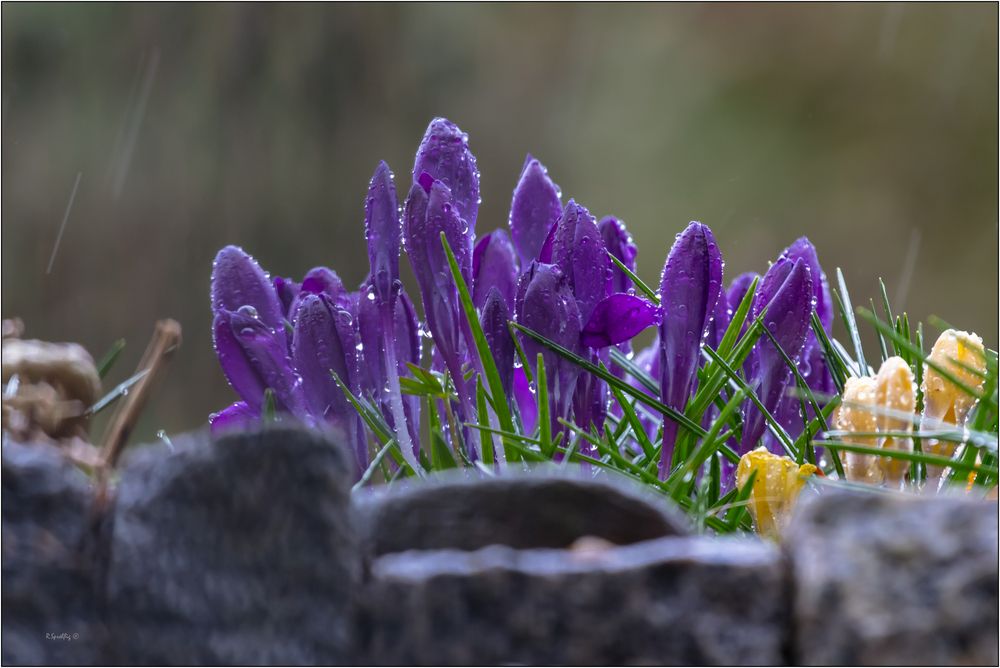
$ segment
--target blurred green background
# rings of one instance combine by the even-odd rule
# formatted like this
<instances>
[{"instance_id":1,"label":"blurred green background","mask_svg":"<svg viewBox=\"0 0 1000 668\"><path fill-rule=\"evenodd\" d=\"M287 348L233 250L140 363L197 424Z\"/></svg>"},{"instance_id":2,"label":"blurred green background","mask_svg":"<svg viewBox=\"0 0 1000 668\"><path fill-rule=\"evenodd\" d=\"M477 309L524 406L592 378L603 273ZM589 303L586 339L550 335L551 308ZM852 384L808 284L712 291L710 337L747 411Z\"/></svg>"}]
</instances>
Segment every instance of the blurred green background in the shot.
<instances>
[{"instance_id":1,"label":"blurred green background","mask_svg":"<svg viewBox=\"0 0 1000 668\"><path fill-rule=\"evenodd\" d=\"M931 314L981 334L995 348L998 328L998 69L997 6L988 4L668 5L288 5L2 4L2 315L23 317L29 337L80 341L98 358L120 336L129 344L110 381L130 375L158 318L173 317L184 326L185 341L141 422L137 438L204 425L206 415L234 400L211 352L208 281L212 256L225 243L241 244L274 273L299 277L318 263L332 266L350 286L361 282L367 267L362 224L366 183L379 159L386 159L405 185L418 141L432 116L446 115L468 132L482 172L481 234L506 223L511 194L526 151L540 157L564 192L599 214L623 217L639 245L640 276L655 282L674 235L692 218L712 226L727 260L726 275L758 269L799 234L811 237L828 272L843 267L856 303L877 296L877 276L885 277L894 306L921 320ZM78 172L80 184L50 273L46 271Z\"/></svg>"}]
</instances>

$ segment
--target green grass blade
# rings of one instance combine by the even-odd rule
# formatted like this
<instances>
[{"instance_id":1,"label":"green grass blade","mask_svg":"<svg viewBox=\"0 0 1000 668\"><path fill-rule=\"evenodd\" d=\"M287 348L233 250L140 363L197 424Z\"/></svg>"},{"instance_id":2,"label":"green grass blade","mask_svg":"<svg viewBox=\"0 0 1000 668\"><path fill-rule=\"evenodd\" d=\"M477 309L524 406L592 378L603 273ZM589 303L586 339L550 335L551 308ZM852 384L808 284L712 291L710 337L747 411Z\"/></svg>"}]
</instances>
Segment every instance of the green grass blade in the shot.
<instances>
[{"instance_id":1,"label":"green grass blade","mask_svg":"<svg viewBox=\"0 0 1000 668\"><path fill-rule=\"evenodd\" d=\"M486 376L491 395L500 399L494 402L497 418L501 427L507 431L514 432L514 427L508 403L504 400L505 396L501 380L482 328L468 288L444 232L440 236L442 246L446 254L450 270L458 290L462 308L472 335L482 370ZM506 439L504 439L506 461L513 461L516 453L506 451Z\"/></svg>"},{"instance_id":2,"label":"green grass blade","mask_svg":"<svg viewBox=\"0 0 1000 668\"><path fill-rule=\"evenodd\" d=\"M107 374L117 360L124 349L126 344L125 338L122 338L115 341L110 348L100 360L96 366L97 371L100 378L104 379Z\"/></svg>"}]
</instances>

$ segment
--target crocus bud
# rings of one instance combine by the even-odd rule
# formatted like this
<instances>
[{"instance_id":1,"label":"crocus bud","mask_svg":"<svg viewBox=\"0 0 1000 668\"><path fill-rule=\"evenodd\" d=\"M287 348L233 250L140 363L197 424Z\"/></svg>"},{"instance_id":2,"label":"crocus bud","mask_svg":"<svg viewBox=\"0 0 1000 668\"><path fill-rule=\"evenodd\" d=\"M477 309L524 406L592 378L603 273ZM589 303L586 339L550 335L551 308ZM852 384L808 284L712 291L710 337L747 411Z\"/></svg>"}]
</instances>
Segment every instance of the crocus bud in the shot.
<instances>
[{"instance_id":1,"label":"crocus bud","mask_svg":"<svg viewBox=\"0 0 1000 668\"><path fill-rule=\"evenodd\" d=\"M284 322L284 309L272 282L268 276L254 259L239 247L230 245L221 249L214 260L211 281L211 301L214 312L224 310L235 312L246 305L255 311L257 319L266 326L272 329L281 341L285 341Z\"/></svg>"},{"instance_id":2,"label":"crocus bud","mask_svg":"<svg viewBox=\"0 0 1000 668\"><path fill-rule=\"evenodd\" d=\"M582 321L587 322L597 304L609 294L612 265L595 219L587 209L571 200L566 206L556 228L552 248L552 260L561 270L567 278L577 301Z\"/></svg>"},{"instance_id":3,"label":"crocus bud","mask_svg":"<svg viewBox=\"0 0 1000 668\"><path fill-rule=\"evenodd\" d=\"M302 384L311 413L317 418L330 422L341 420L354 413L342 390L338 387L331 372L336 373L343 383L353 390L357 388L357 366L356 351L357 341L352 314L339 306L325 294L307 294L299 303L296 315L292 346L293 360L302 377Z\"/></svg>"},{"instance_id":4,"label":"crocus bud","mask_svg":"<svg viewBox=\"0 0 1000 668\"><path fill-rule=\"evenodd\" d=\"M558 188L549 177L546 168L529 154L527 157L518 182L513 194L509 219L512 240L520 259L521 267L527 267L533 261L538 259L543 244L550 230L562 214L561 194Z\"/></svg>"},{"instance_id":5,"label":"crocus bud","mask_svg":"<svg viewBox=\"0 0 1000 668\"><path fill-rule=\"evenodd\" d=\"M567 277L554 265L534 263L531 268L518 320L521 324L548 339L571 351L578 351L581 326L579 310ZM578 367L528 336L523 338L523 346L528 359L534 361L541 352L546 368L550 397L556 409L552 414L553 426L557 417L567 417L579 371Z\"/></svg>"},{"instance_id":6,"label":"crocus bud","mask_svg":"<svg viewBox=\"0 0 1000 668\"><path fill-rule=\"evenodd\" d=\"M877 431L878 423L876 415L877 398L875 378L867 377L849 377L846 382L842 398L843 404L837 408L833 418L833 425L836 429L844 432L873 433ZM878 484L884 479L882 471L873 455L847 451L846 456L846 465L845 472L848 479L853 481ZM860 436L846 433L840 437L845 442L868 447L877 447L877 438L873 436Z\"/></svg>"},{"instance_id":7,"label":"crocus bud","mask_svg":"<svg viewBox=\"0 0 1000 668\"><path fill-rule=\"evenodd\" d=\"M277 407L302 418L306 413L300 378L293 369L284 335L284 330L274 330L267 326L252 306L244 306L234 311L222 309L216 311L213 328L215 350L221 366L232 387L254 412L260 414L265 390L269 388L274 392Z\"/></svg>"},{"instance_id":8,"label":"crocus bud","mask_svg":"<svg viewBox=\"0 0 1000 668\"><path fill-rule=\"evenodd\" d=\"M632 272L636 272L636 263L637 249L630 234L622 221L612 216L607 216L600 221L598 225L606 250ZM612 266L611 292L616 293L628 292L633 286L631 281L625 273L616 266Z\"/></svg>"},{"instance_id":9,"label":"crocus bud","mask_svg":"<svg viewBox=\"0 0 1000 668\"><path fill-rule=\"evenodd\" d=\"M426 320L438 348L454 374L463 349L457 291L439 235L444 232L465 280L471 283L472 263L472 238L469 227L462 219L452 201L450 191L443 182L423 179L411 191L404 213L406 228L405 240L407 253L420 288Z\"/></svg>"},{"instance_id":10,"label":"crocus bud","mask_svg":"<svg viewBox=\"0 0 1000 668\"><path fill-rule=\"evenodd\" d=\"M977 334L949 329L941 334L932 348L927 360L948 372L962 384L977 392L981 392L984 382L982 374L986 373L986 361L982 339ZM943 423L961 428L965 426L966 419L977 399L929 365L925 365L922 388L924 397L924 407L920 429L941 429ZM951 457L955 452L956 444L929 439L924 441L926 451L940 456ZM927 466L928 478L935 479L941 476L942 468Z\"/></svg>"},{"instance_id":11,"label":"crocus bud","mask_svg":"<svg viewBox=\"0 0 1000 668\"><path fill-rule=\"evenodd\" d=\"M376 299L379 304L388 304L392 302L399 284L399 258L401 239L401 223L393 175L386 163L381 161L371 179L365 205L365 227L372 285Z\"/></svg>"},{"instance_id":12,"label":"crocus bud","mask_svg":"<svg viewBox=\"0 0 1000 668\"><path fill-rule=\"evenodd\" d=\"M711 230L701 223L692 222L677 238L667 258L661 279L660 292L662 319L659 329L661 398L666 405L682 412L692 392L700 358L700 346L722 290L723 261ZM670 418L664 421L663 447L660 468L661 477L665 476L679 425Z\"/></svg>"},{"instance_id":13,"label":"crocus bud","mask_svg":"<svg viewBox=\"0 0 1000 668\"><path fill-rule=\"evenodd\" d=\"M465 221L469 229L474 231L479 204L479 174L474 156L468 146L468 135L460 130L457 125L444 118L435 118L430 123L418 149L413 170L414 183L418 182L421 174L425 173L434 179L443 182L450 192L452 204L457 210L458 217Z\"/></svg>"},{"instance_id":14,"label":"crocus bud","mask_svg":"<svg viewBox=\"0 0 1000 668\"><path fill-rule=\"evenodd\" d=\"M506 300L496 287L492 287L489 291L482 309L481 324L487 343L500 376L505 394L510 397L512 388L515 352L514 343L508 327L510 315Z\"/></svg>"},{"instance_id":15,"label":"crocus bud","mask_svg":"<svg viewBox=\"0 0 1000 668\"><path fill-rule=\"evenodd\" d=\"M804 345L812 310L812 283L807 265L800 259L793 261L780 257L771 267L761 281L751 306L751 316L756 319L765 311L764 326L775 340L764 336L756 343L753 386L761 403L768 412L775 413L792 378L792 373L775 344L795 363ZM746 453L755 446L765 430L766 423L763 415L749 399L746 404L741 451Z\"/></svg>"},{"instance_id":16,"label":"crocus bud","mask_svg":"<svg viewBox=\"0 0 1000 668\"><path fill-rule=\"evenodd\" d=\"M814 306L820 321L827 332L831 329L833 321L833 304L827 278L820 265L815 247L806 237L800 237L782 252L781 256L793 261L801 259L809 269L813 285L813 292Z\"/></svg>"},{"instance_id":17,"label":"crocus bud","mask_svg":"<svg viewBox=\"0 0 1000 668\"><path fill-rule=\"evenodd\" d=\"M737 470L737 484L741 489L746 485L751 474L756 471L752 489L749 498L749 509L757 531L760 535L773 539L778 539L795 505L807 478L817 473L817 467L811 464L798 465L790 457L774 455L762 447L745 454L741 457Z\"/></svg>"},{"instance_id":18,"label":"crocus bud","mask_svg":"<svg viewBox=\"0 0 1000 668\"><path fill-rule=\"evenodd\" d=\"M895 356L887 359L882 363L875 380L876 386L875 392L877 405L881 410L878 416L878 432L912 432L913 416L915 410L916 388L913 374L908 364L901 357ZM886 480L898 487L902 483L909 468L909 462L901 459L882 457L879 462L879 466ZM880 439L881 449L913 452L913 443L910 437L886 436Z\"/></svg>"},{"instance_id":19,"label":"crocus bud","mask_svg":"<svg viewBox=\"0 0 1000 668\"><path fill-rule=\"evenodd\" d=\"M208 417L212 436L217 436L226 433L251 429L259 422L260 414L251 409L244 401L239 401Z\"/></svg>"},{"instance_id":20,"label":"crocus bud","mask_svg":"<svg viewBox=\"0 0 1000 668\"><path fill-rule=\"evenodd\" d=\"M472 264L473 286L473 301L477 308L482 309L491 290L496 287L508 308L513 308L519 269L519 260L507 232L502 229L498 229L479 240L474 247Z\"/></svg>"}]
</instances>

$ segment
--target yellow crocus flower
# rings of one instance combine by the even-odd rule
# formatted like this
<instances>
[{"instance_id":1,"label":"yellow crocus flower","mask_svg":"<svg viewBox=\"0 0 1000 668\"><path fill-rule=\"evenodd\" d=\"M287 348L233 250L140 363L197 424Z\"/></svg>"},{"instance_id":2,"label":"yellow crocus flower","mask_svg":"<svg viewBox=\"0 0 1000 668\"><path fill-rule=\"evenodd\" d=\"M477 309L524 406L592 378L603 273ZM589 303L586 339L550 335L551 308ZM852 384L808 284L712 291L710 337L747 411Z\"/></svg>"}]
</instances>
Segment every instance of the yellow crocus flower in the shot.
<instances>
[{"instance_id":1,"label":"yellow crocus flower","mask_svg":"<svg viewBox=\"0 0 1000 668\"><path fill-rule=\"evenodd\" d=\"M981 391L984 381L981 374L985 374L986 363L982 339L977 334L949 329L943 332L936 341L927 360L946 370L966 387ZM962 428L968 415L977 399L935 370L926 364L922 387L924 398L924 409L920 429L940 429L943 423ZM957 444L928 439L924 450L933 454L948 457L954 456ZM940 477L943 468L934 466L927 466L927 477L932 480Z\"/></svg>"},{"instance_id":2,"label":"yellow crocus flower","mask_svg":"<svg viewBox=\"0 0 1000 668\"><path fill-rule=\"evenodd\" d=\"M752 472L757 472L749 498L749 509L758 533L769 538L777 539L783 526L791 512L807 477L816 473L817 469L814 465L808 464L798 465L791 458L770 453L763 446L742 456L737 469L737 485L741 488L745 486Z\"/></svg>"},{"instance_id":3,"label":"yellow crocus flower","mask_svg":"<svg viewBox=\"0 0 1000 668\"><path fill-rule=\"evenodd\" d=\"M875 379L875 402L882 411L877 414L878 432L912 432L913 420L900 414L912 416L915 410L916 398L916 387L913 374L908 364L901 357L895 356L887 359L883 362ZM902 483L910 465L907 460L883 457L878 462L879 468L887 481L899 487ZM914 443L910 437L887 436L880 438L880 448L912 452Z\"/></svg>"},{"instance_id":4,"label":"yellow crocus flower","mask_svg":"<svg viewBox=\"0 0 1000 668\"><path fill-rule=\"evenodd\" d=\"M834 417L833 424L836 429L847 432L876 433L878 426L875 410L877 402L877 388L876 379L869 377L852 377L847 379L843 395L843 404L838 408ZM877 484L881 482L884 474L875 457L871 455L847 451L846 456L846 475L849 480ZM870 447L877 447L877 436L854 436L849 434L841 437L844 442Z\"/></svg>"}]
</instances>

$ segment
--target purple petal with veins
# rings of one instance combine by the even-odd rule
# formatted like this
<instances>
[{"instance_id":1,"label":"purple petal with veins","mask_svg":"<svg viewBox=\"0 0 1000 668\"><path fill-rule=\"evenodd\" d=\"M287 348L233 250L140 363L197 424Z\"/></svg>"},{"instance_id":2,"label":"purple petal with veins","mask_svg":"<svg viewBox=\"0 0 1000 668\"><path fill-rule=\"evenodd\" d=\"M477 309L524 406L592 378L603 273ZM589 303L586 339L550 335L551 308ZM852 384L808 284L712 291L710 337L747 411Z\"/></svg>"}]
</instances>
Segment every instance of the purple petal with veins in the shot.
<instances>
[{"instance_id":1,"label":"purple petal with veins","mask_svg":"<svg viewBox=\"0 0 1000 668\"><path fill-rule=\"evenodd\" d=\"M650 302L637 296L625 293L616 293L598 303L581 334L581 344L593 348L600 348L628 341L645 329L660 322L660 313L658 308Z\"/></svg>"},{"instance_id":2,"label":"purple petal with veins","mask_svg":"<svg viewBox=\"0 0 1000 668\"><path fill-rule=\"evenodd\" d=\"M700 359L700 346L722 291L723 261L712 232L707 226L693 221L677 238L667 258L660 285L661 308L663 315L659 330L661 355L660 366L661 398L665 404L682 412L693 390ZM674 420L666 419L664 423L664 441L660 466L661 478L666 474L678 426Z\"/></svg>"},{"instance_id":3,"label":"purple petal with veins","mask_svg":"<svg viewBox=\"0 0 1000 668\"><path fill-rule=\"evenodd\" d=\"M418 149L413 170L413 177L415 184L425 172L436 180L443 182L450 190L453 203L457 210L459 217L467 223L469 229L474 231L479 204L479 174L475 158L468 146L468 135L460 130L458 126L444 118L435 118L430 123Z\"/></svg>"},{"instance_id":4,"label":"purple petal with veins","mask_svg":"<svg viewBox=\"0 0 1000 668\"><path fill-rule=\"evenodd\" d=\"M272 282L254 258L238 247L230 245L219 251L213 263L211 282L211 300L213 311L227 310L235 313L240 307L248 306L255 310L261 322L275 330L277 336L284 341L284 309Z\"/></svg>"},{"instance_id":5,"label":"purple petal with veins","mask_svg":"<svg viewBox=\"0 0 1000 668\"><path fill-rule=\"evenodd\" d=\"M211 433L214 437L227 433L253 429L259 424L260 414L254 411L243 401L239 401L216 413L209 415L209 422Z\"/></svg>"},{"instance_id":6,"label":"purple petal with veins","mask_svg":"<svg viewBox=\"0 0 1000 668\"><path fill-rule=\"evenodd\" d=\"M511 236L522 266L526 266L538 257L552 226L557 222L562 213L560 190L549 177L546 168L529 154L527 157L518 182L513 194L509 218Z\"/></svg>"},{"instance_id":7,"label":"purple petal with veins","mask_svg":"<svg viewBox=\"0 0 1000 668\"><path fill-rule=\"evenodd\" d=\"M813 287L813 297L815 301L815 309L820 321L827 332L831 330L833 322L833 304L827 278L820 265L815 247L806 237L800 237L782 252L781 256L793 261L801 259L809 269Z\"/></svg>"},{"instance_id":8,"label":"purple petal with veins","mask_svg":"<svg viewBox=\"0 0 1000 668\"><path fill-rule=\"evenodd\" d=\"M392 302L399 285L399 260L402 232L396 192L392 173L386 163L381 161L371 179L365 205L365 227L370 269L371 281L378 303L387 304Z\"/></svg>"},{"instance_id":9,"label":"purple petal with veins","mask_svg":"<svg viewBox=\"0 0 1000 668\"><path fill-rule=\"evenodd\" d=\"M531 279L526 288L518 319L521 324L553 342L573 352L579 352L580 312L567 278L556 265L533 263ZM542 354L546 368L550 396L556 409L552 412L553 427L559 430L563 429L556 421L558 417L568 417L569 408L579 371L578 367L527 335L521 339L530 364L534 364L538 353Z\"/></svg>"},{"instance_id":10,"label":"purple petal with veins","mask_svg":"<svg viewBox=\"0 0 1000 668\"><path fill-rule=\"evenodd\" d=\"M579 306L581 320L588 322L597 303L608 295L611 281L611 263L595 219L587 209L571 200L566 206L557 226L552 247L552 260L566 275Z\"/></svg>"},{"instance_id":11,"label":"purple petal with veins","mask_svg":"<svg viewBox=\"0 0 1000 668\"><path fill-rule=\"evenodd\" d=\"M308 294L299 302L292 344L292 354L294 362L302 378L302 385L311 415L326 421L342 422L354 413L346 397L334 379L331 372L335 373L349 388L352 384L353 368L356 345L351 326L346 322L351 319L351 314L338 306L326 294Z\"/></svg>"},{"instance_id":12,"label":"purple petal with veins","mask_svg":"<svg viewBox=\"0 0 1000 668\"><path fill-rule=\"evenodd\" d=\"M483 308L490 291L496 287L509 309L513 306L519 270L519 260L505 229L498 229L479 240L474 248L472 268L473 280L473 301L477 308Z\"/></svg>"},{"instance_id":13,"label":"purple petal with veins","mask_svg":"<svg viewBox=\"0 0 1000 668\"><path fill-rule=\"evenodd\" d=\"M489 291L482 309L481 324L488 346L491 352L506 395L510 396L513 379L515 348L508 327L510 315L506 300L497 288L493 287Z\"/></svg>"},{"instance_id":14,"label":"purple petal with veins","mask_svg":"<svg viewBox=\"0 0 1000 668\"><path fill-rule=\"evenodd\" d=\"M812 308L813 285L808 267L802 259L793 261L781 257L771 267L761 282L752 307L752 314L756 319L766 307L763 323L780 347L791 360L797 360L805 342ZM775 411L793 375L773 342L766 335L757 342L756 369L752 384L761 403L769 413ZM755 448L767 425L763 415L749 400L745 406L743 436L740 446L741 454Z\"/></svg>"},{"instance_id":15,"label":"purple petal with veins","mask_svg":"<svg viewBox=\"0 0 1000 668\"><path fill-rule=\"evenodd\" d=\"M637 249L630 234L622 221L612 216L607 216L600 221L598 225L607 251L632 272L636 271L636 263ZM617 266L612 265L612 291L624 293L633 288L631 279Z\"/></svg>"}]
</instances>

